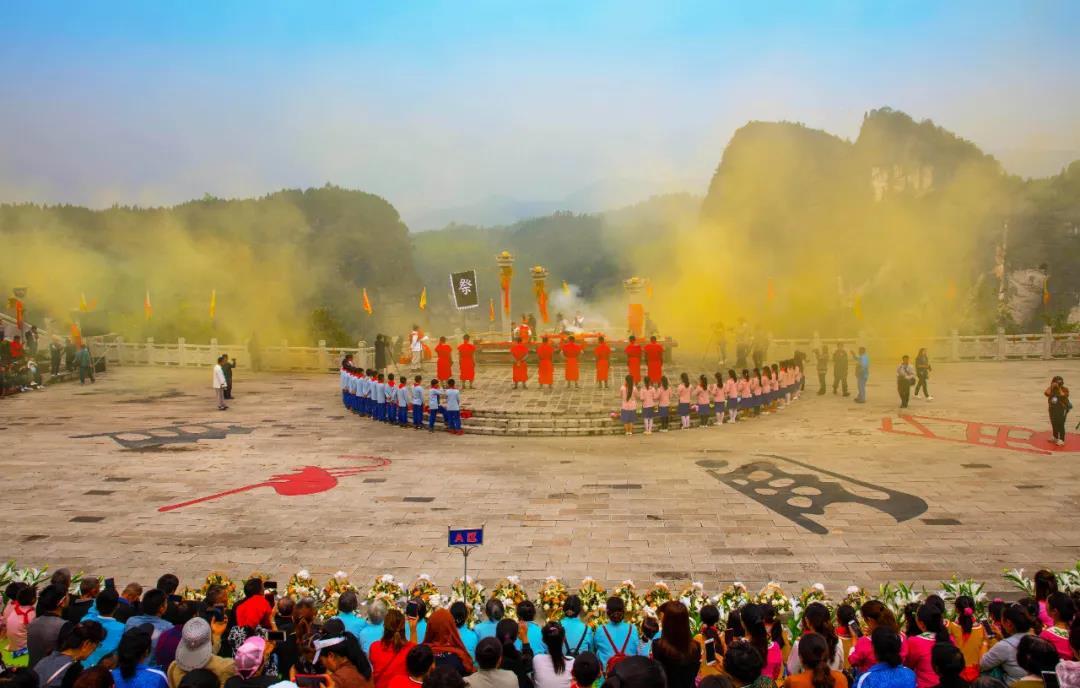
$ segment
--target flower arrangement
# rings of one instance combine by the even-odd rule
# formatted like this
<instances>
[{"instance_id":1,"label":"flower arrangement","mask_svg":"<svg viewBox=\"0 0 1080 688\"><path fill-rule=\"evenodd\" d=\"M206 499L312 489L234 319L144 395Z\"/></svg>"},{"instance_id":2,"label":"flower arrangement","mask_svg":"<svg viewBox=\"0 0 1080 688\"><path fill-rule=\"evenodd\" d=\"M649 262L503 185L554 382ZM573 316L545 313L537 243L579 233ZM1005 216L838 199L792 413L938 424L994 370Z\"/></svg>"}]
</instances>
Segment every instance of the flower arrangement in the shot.
<instances>
[{"instance_id":1,"label":"flower arrangement","mask_svg":"<svg viewBox=\"0 0 1080 688\"><path fill-rule=\"evenodd\" d=\"M1023 593L1028 596L1034 596L1034 581L1024 575L1024 568L1016 569L1006 570L1003 575L1006 580Z\"/></svg>"},{"instance_id":2,"label":"flower arrangement","mask_svg":"<svg viewBox=\"0 0 1080 688\"><path fill-rule=\"evenodd\" d=\"M40 568L28 568L18 569L14 560L10 560L0 568L0 588L6 588L7 585L13 582L19 582L36 587L45 581L50 577L47 566Z\"/></svg>"},{"instance_id":3,"label":"flower arrangement","mask_svg":"<svg viewBox=\"0 0 1080 688\"><path fill-rule=\"evenodd\" d=\"M798 605L800 610L805 610L808 605L814 602L828 603L828 597L826 593L824 585L820 583L817 583L812 586L801 590L798 597Z\"/></svg>"},{"instance_id":4,"label":"flower arrangement","mask_svg":"<svg viewBox=\"0 0 1080 688\"><path fill-rule=\"evenodd\" d=\"M182 597L187 600L204 600L211 586L220 586L224 588L228 599L228 603L231 607L238 599L237 587L227 574L217 571L213 571L207 575L201 587L197 589L185 588L183 592Z\"/></svg>"},{"instance_id":5,"label":"flower arrangement","mask_svg":"<svg viewBox=\"0 0 1080 688\"><path fill-rule=\"evenodd\" d=\"M642 601L637 592L636 587L632 580L624 580L621 584L617 586L612 590L611 595L622 599L625 606L625 617L626 621L632 624L637 624L643 619L643 606Z\"/></svg>"},{"instance_id":6,"label":"flower arrangement","mask_svg":"<svg viewBox=\"0 0 1080 688\"><path fill-rule=\"evenodd\" d=\"M650 589L642 596L643 612L646 616L652 616L656 618L659 607L674 598L669 585L663 581L656 581Z\"/></svg>"},{"instance_id":7,"label":"flower arrangement","mask_svg":"<svg viewBox=\"0 0 1080 688\"><path fill-rule=\"evenodd\" d=\"M397 582L392 574L384 574L381 576L376 577L372 585L367 594L367 601L370 602L377 600L381 600L391 607L397 605L399 601L405 597L406 592L404 586Z\"/></svg>"},{"instance_id":8,"label":"flower arrangement","mask_svg":"<svg viewBox=\"0 0 1080 688\"><path fill-rule=\"evenodd\" d=\"M342 593L348 591L359 592L349 581L347 575L344 571L338 570L326 583L323 588L322 595L322 604L318 611L319 617L323 619L329 618L337 614L338 601Z\"/></svg>"},{"instance_id":9,"label":"flower arrangement","mask_svg":"<svg viewBox=\"0 0 1080 688\"><path fill-rule=\"evenodd\" d=\"M715 603L720 611L722 619L725 618L732 612L750 601L749 591L743 583L735 581L717 596Z\"/></svg>"},{"instance_id":10,"label":"flower arrangement","mask_svg":"<svg viewBox=\"0 0 1080 688\"><path fill-rule=\"evenodd\" d=\"M878 599L890 609L898 620L903 623L905 607L910 604L920 602L923 596L921 592L916 591L913 584L897 583L884 583L879 588Z\"/></svg>"},{"instance_id":11,"label":"flower arrangement","mask_svg":"<svg viewBox=\"0 0 1080 688\"><path fill-rule=\"evenodd\" d=\"M422 572L413 583L409 586L408 595L409 599L421 599L425 604L427 609L425 617L430 616L431 612L438 608L445 606L445 599L439 592L438 587L434 584L430 575Z\"/></svg>"},{"instance_id":12,"label":"flower arrangement","mask_svg":"<svg viewBox=\"0 0 1080 688\"><path fill-rule=\"evenodd\" d=\"M287 595L295 599L310 598L314 600L317 609L322 606L322 597L323 589L312 577L309 571L305 569L301 569L290 577L286 589Z\"/></svg>"},{"instance_id":13,"label":"flower arrangement","mask_svg":"<svg viewBox=\"0 0 1080 688\"><path fill-rule=\"evenodd\" d=\"M692 631L696 634L700 626L700 612L702 607L710 602L704 590L703 583L695 581L691 583L682 590L679 595L679 599L687 608L690 615Z\"/></svg>"},{"instance_id":14,"label":"flower arrangement","mask_svg":"<svg viewBox=\"0 0 1080 688\"><path fill-rule=\"evenodd\" d=\"M1080 562L1077 562L1073 569L1068 569L1055 573L1055 577L1057 581L1059 590L1069 594L1073 594L1080 591Z\"/></svg>"},{"instance_id":15,"label":"flower arrangement","mask_svg":"<svg viewBox=\"0 0 1080 688\"><path fill-rule=\"evenodd\" d=\"M485 600L485 588L471 577L461 578L454 581L452 585L449 598L450 602L462 601L469 607L472 612L468 621L469 627L473 627L481 617Z\"/></svg>"},{"instance_id":16,"label":"flower arrangement","mask_svg":"<svg viewBox=\"0 0 1080 688\"><path fill-rule=\"evenodd\" d=\"M949 618L955 618L956 612L954 602L959 596L970 596L975 602L974 612L981 617L985 612L989 597L983 591L984 585L971 579L960 580L955 574L950 580L941 582L942 588L939 594L948 604L945 615Z\"/></svg>"},{"instance_id":17,"label":"flower arrangement","mask_svg":"<svg viewBox=\"0 0 1080 688\"><path fill-rule=\"evenodd\" d=\"M585 577L579 586L578 595L582 602L582 611L583 617L591 626L595 627L604 610L606 601L606 589L591 577Z\"/></svg>"},{"instance_id":18,"label":"flower arrangement","mask_svg":"<svg viewBox=\"0 0 1080 688\"><path fill-rule=\"evenodd\" d=\"M858 586L852 585L846 589L844 599L843 597L839 604L848 604L858 610L863 604L871 599L870 594L864 589Z\"/></svg>"},{"instance_id":19,"label":"flower arrangement","mask_svg":"<svg viewBox=\"0 0 1080 688\"><path fill-rule=\"evenodd\" d=\"M500 581L492 591L492 597L502 601L505 608L505 618L517 619L516 607L518 603L528 599L528 594L521 585L519 576L508 576Z\"/></svg>"},{"instance_id":20,"label":"flower arrangement","mask_svg":"<svg viewBox=\"0 0 1080 688\"><path fill-rule=\"evenodd\" d=\"M792 600L778 583L770 581L757 594L752 597L752 601L757 604L767 604L772 606L776 611L777 615L781 617L790 616L797 616L796 606ZM800 605L799 610L803 609Z\"/></svg>"},{"instance_id":21,"label":"flower arrangement","mask_svg":"<svg viewBox=\"0 0 1080 688\"><path fill-rule=\"evenodd\" d=\"M549 621L557 621L563 617L563 604L569 596L568 590L563 582L555 576L549 576L539 590L537 594L537 599L545 619Z\"/></svg>"}]
</instances>

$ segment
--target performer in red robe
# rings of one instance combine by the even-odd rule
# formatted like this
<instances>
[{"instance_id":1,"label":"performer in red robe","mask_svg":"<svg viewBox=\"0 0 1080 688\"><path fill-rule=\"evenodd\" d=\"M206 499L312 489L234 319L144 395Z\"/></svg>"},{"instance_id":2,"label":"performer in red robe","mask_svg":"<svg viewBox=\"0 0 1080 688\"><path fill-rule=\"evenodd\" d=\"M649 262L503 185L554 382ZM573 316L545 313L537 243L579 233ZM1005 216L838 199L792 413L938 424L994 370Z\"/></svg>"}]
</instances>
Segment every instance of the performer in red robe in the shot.
<instances>
[{"instance_id":1,"label":"performer in red robe","mask_svg":"<svg viewBox=\"0 0 1080 688\"><path fill-rule=\"evenodd\" d=\"M652 383L658 384L663 374L663 354L664 348L657 340L657 336L650 336L650 342L643 347L647 368L647 376Z\"/></svg>"},{"instance_id":2,"label":"performer in red robe","mask_svg":"<svg viewBox=\"0 0 1080 688\"><path fill-rule=\"evenodd\" d=\"M632 378L635 385L640 383L641 379L641 363L642 347L636 343L636 336L630 335L628 343L624 350L627 358L628 373Z\"/></svg>"},{"instance_id":3,"label":"performer in red robe","mask_svg":"<svg viewBox=\"0 0 1080 688\"><path fill-rule=\"evenodd\" d=\"M521 340L523 342L529 342L532 337L532 331L527 322L527 318L523 313L522 320L517 329L517 335Z\"/></svg>"},{"instance_id":4,"label":"performer in red robe","mask_svg":"<svg viewBox=\"0 0 1080 688\"><path fill-rule=\"evenodd\" d=\"M608 385L611 349L607 344L604 337L600 336L594 352L596 359L596 378L597 386L607 388Z\"/></svg>"},{"instance_id":5,"label":"performer in red robe","mask_svg":"<svg viewBox=\"0 0 1080 688\"><path fill-rule=\"evenodd\" d=\"M520 382L523 388L527 388L528 369L527 368L526 358L529 352L529 346L523 342L519 336L514 345L510 347L510 352L513 359L512 373L514 386L515 390Z\"/></svg>"},{"instance_id":6,"label":"performer in red robe","mask_svg":"<svg viewBox=\"0 0 1080 688\"><path fill-rule=\"evenodd\" d=\"M435 354L437 358L436 377L443 383L452 377L452 364L451 357L452 349L446 342L446 337L444 336L439 338L439 342L435 349Z\"/></svg>"},{"instance_id":7,"label":"performer in red robe","mask_svg":"<svg viewBox=\"0 0 1080 688\"><path fill-rule=\"evenodd\" d=\"M475 362L474 355L477 347L471 343L469 334L464 334L462 343L457 347L459 366L459 375L462 382L462 388L467 381L469 388L472 388L475 377Z\"/></svg>"},{"instance_id":8,"label":"performer in red robe","mask_svg":"<svg viewBox=\"0 0 1080 688\"><path fill-rule=\"evenodd\" d=\"M547 336L544 336L536 348L536 352L538 360L538 381L541 388L546 384L550 388L553 384L553 370L554 372L553 358L555 349L550 343Z\"/></svg>"},{"instance_id":9,"label":"performer in red robe","mask_svg":"<svg viewBox=\"0 0 1080 688\"><path fill-rule=\"evenodd\" d=\"M561 350L566 360L565 365L565 377L568 388L573 383L575 387L579 387L579 365L578 358L585 347L576 343L572 334L561 346Z\"/></svg>"}]
</instances>

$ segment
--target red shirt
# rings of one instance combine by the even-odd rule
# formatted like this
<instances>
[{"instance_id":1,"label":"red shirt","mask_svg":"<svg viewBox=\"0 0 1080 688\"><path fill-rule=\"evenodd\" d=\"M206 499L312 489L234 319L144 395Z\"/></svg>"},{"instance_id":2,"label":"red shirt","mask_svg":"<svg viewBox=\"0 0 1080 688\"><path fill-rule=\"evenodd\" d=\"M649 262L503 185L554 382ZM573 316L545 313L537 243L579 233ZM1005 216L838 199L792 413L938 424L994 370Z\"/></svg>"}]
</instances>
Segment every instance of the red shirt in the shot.
<instances>
[{"instance_id":1,"label":"red shirt","mask_svg":"<svg viewBox=\"0 0 1080 688\"><path fill-rule=\"evenodd\" d=\"M272 607L263 595L255 595L244 600L235 607L236 625L249 627L260 626L268 629L271 625Z\"/></svg>"},{"instance_id":2,"label":"red shirt","mask_svg":"<svg viewBox=\"0 0 1080 688\"><path fill-rule=\"evenodd\" d=\"M13 359L21 358L23 354L23 343L20 341L16 341L12 340L10 343L10 352Z\"/></svg>"},{"instance_id":3,"label":"red shirt","mask_svg":"<svg viewBox=\"0 0 1080 688\"><path fill-rule=\"evenodd\" d=\"M375 688L392 688L396 686L400 688L415 688L414 685L409 685L409 679L405 661L409 650L416 645L412 642L408 642L395 654L391 646L385 645L381 639L371 644L368 654L372 667L372 678Z\"/></svg>"}]
</instances>

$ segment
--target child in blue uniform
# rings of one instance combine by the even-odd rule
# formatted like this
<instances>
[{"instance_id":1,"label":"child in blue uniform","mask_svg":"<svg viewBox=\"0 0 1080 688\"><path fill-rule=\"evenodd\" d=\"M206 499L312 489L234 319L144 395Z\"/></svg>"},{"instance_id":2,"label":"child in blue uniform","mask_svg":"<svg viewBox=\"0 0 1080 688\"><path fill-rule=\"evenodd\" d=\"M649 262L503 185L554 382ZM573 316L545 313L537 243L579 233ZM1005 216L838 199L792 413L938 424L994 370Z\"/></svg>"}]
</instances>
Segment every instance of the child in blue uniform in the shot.
<instances>
[{"instance_id":1,"label":"child in blue uniform","mask_svg":"<svg viewBox=\"0 0 1080 688\"><path fill-rule=\"evenodd\" d=\"M460 421L461 415L460 396L460 392L455 386L455 380L451 378L447 382L447 387L445 391L445 409L444 414L448 431L459 435L463 434Z\"/></svg>"},{"instance_id":2,"label":"child in blue uniform","mask_svg":"<svg viewBox=\"0 0 1080 688\"><path fill-rule=\"evenodd\" d=\"M374 418L378 421L384 420L385 414L385 391L384 376L382 373L378 373L376 381L373 386Z\"/></svg>"},{"instance_id":3,"label":"child in blue uniform","mask_svg":"<svg viewBox=\"0 0 1080 688\"><path fill-rule=\"evenodd\" d=\"M428 428L429 432L433 432L437 416L440 411L443 411L444 423L446 419L445 411L441 405L441 401L443 392L439 387L439 381L433 378L428 393L429 421Z\"/></svg>"},{"instance_id":4,"label":"child in blue uniform","mask_svg":"<svg viewBox=\"0 0 1080 688\"><path fill-rule=\"evenodd\" d=\"M404 375L399 380L399 385L396 391L397 409L397 424L403 427L408 426L408 416L409 396Z\"/></svg>"},{"instance_id":5,"label":"child in blue uniform","mask_svg":"<svg viewBox=\"0 0 1080 688\"><path fill-rule=\"evenodd\" d=\"M422 385L422 375L416 375L410 390L410 401L412 408L412 419L414 429L421 429L423 422L423 405L424 391Z\"/></svg>"},{"instance_id":6,"label":"child in blue uniform","mask_svg":"<svg viewBox=\"0 0 1080 688\"><path fill-rule=\"evenodd\" d=\"M384 392L385 412L382 420L388 424L392 424L396 422L396 385L394 373L389 373L386 377L386 381L384 385Z\"/></svg>"}]
</instances>

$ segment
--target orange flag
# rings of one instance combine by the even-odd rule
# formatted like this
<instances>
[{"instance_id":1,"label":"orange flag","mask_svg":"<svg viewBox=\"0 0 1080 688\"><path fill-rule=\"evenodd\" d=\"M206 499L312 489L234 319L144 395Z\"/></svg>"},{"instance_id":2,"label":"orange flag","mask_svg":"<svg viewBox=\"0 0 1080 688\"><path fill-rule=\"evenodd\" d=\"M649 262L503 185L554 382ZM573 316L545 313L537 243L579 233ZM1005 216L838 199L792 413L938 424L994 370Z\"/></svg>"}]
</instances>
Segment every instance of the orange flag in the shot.
<instances>
[{"instance_id":1,"label":"orange flag","mask_svg":"<svg viewBox=\"0 0 1080 688\"><path fill-rule=\"evenodd\" d=\"M71 336L72 340L76 347L81 347L82 341L81 332L77 324L72 323L71 328Z\"/></svg>"},{"instance_id":2,"label":"orange flag","mask_svg":"<svg viewBox=\"0 0 1080 688\"><path fill-rule=\"evenodd\" d=\"M373 309L365 288L362 288L362 308L369 316L372 315Z\"/></svg>"},{"instance_id":3,"label":"orange flag","mask_svg":"<svg viewBox=\"0 0 1080 688\"><path fill-rule=\"evenodd\" d=\"M145 318L148 322L152 318L153 310L150 298L149 290L146 290L144 301L144 312Z\"/></svg>"},{"instance_id":4,"label":"orange flag","mask_svg":"<svg viewBox=\"0 0 1080 688\"><path fill-rule=\"evenodd\" d=\"M496 316L494 302L493 298L489 300L489 321L494 323Z\"/></svg>"},{"instance_id":5,"label":"orange flag","mask_svg":"<svg viewBox=\"0 0 1080 688\"><path fill-rule=\"evenodd\" d=\"M1048 288L1048 283L1049 279L1048 277L1044 279L1042 299L1043 305L1049 305L1051 299L1051 295Z\"/></svg>"},{"instance_id":6,"label":"orange flag","mask_svg":"<svg viewBox=\"0 0 1080 688\"><path fill-rule=\"evenodd\" d=\"M766 294L767 301L770 302L775 301L776 295L773 279L769 278L767 281Z\"/></svg>"}]
</instances>

